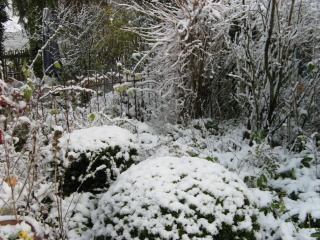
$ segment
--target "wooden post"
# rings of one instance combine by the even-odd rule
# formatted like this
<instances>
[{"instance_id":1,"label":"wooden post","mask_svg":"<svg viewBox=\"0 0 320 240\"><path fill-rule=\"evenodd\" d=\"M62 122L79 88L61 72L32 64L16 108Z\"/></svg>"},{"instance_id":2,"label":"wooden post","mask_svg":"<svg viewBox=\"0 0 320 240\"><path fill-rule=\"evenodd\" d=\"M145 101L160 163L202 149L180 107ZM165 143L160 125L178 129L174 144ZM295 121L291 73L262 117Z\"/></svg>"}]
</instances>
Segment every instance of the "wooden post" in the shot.
<instances>
[{"instance_id":1,"label":"wooden post","mask_svg":"<svg viewBox=\"0 0 320 240\"><path fill-rule=\"evenodd\" d=\"M137 110L137 101L136 90L135 90L134 91L134 97L135 111L135 118L138 119ZM135 80L136 82L135 75L135 74L133 74L133 88L135 89Z\"/></svg>"},{"instance_id":2,"label":"wooden post","mask_svg":"<svg viewBox=\"0 0 320 240\"><path fill-rule=\"evenodd\" d=\"M69 116L68 107L68 106L67 91L64 91L65 98L66 110L65 108L66 113L66 117L67 125L68 132L70 132Z\"/></svg>"},{"instance_id":3,"label":"wooden post","mask_svg":"<svg viewBox=\"0 0 320 240\"><path fill-rule=\"evenodd\" d=\"M98 108L98 113L100 111L99 102L99 89L98 85L99 85L97 73L95 70L95 74L96 86L96 96Z\"/></svg>"},{"instance_id":4,"label":"wooden post","mask_svg":"<svg viewBox=\"0 0 320 240\"><path fill-rule=\"evenodd\" d=\"M106 76L103 72L103 80L104 84L103 88L104 86L103 92L104 90L104 100L105 106L107 101L106 99L106 95L108 80L107 82L108 78L107 80L107 74Z\"/></svg>"}]
</instances>

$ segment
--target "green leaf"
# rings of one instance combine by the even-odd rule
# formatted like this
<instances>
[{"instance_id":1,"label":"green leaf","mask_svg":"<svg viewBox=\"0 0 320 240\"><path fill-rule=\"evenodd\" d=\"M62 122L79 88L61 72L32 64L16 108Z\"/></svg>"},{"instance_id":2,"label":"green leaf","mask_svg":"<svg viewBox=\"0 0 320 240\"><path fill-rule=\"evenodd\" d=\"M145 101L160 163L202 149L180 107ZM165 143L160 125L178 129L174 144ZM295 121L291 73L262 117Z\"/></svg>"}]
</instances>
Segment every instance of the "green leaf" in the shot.
<instances>
[{"instance_id":1,"label":"green leaf","mask_svg":"<svg viewBox=\"0 0 320 240\"><path fill-rule=\"evenodd\" d=\"M27 83L28 88L24 89L23 92L25 98L29 100L30 100L35 88L33 83L30 81Z\"/></svg>"},{"instance_id":2,"label":"green leaf","mask_svg":"<svg viewBox=\"0 0 320 240\"><path fill-rule=\"evenodd\" d=\"M90 114L89 118L89 122L93 122L95 118L95 116L92 112L92 114Z\"/></svg>"},{"instance_id":3,"label":"green leaf","mask_svg":"<svg viewBox=\"0 0 320 240\"><path fill-rule=\"evenodd\" d=\"M313 63L309 63L308 65L308 69L310 72L314 70L315 69L315 65Z\"/></svg>"},{"instance_id":4,"label":"green leaf","mask_svg":"<svg viewBox=\"0 0 320 240\"><path fill-rule=\"evenodd\" d=\"M61 65L57 60L54 64L55 67L59 69L61 68Z\"/></svg>"},{"instance_id":5,"label":"green leaf","mask_svg":"<svg viewBox=\"0 0 320 240\"><path fill-rule=\"evenodd\" d=\"M265 175L263 174L262 173L261 177L266 184L268 180L267 179Z\"/></svg>"},{"instance_id":6,"label":"green leaf","mask_svg":"<svg viewBox=\"0 0 320 240\"><path fill-rule=\"evenodd\" d=\"M9 62L8 65L11 69L14 65L13 62Z\"/></svg>"},{"instance_id":7,"label":"green leaf","mask_svg":"<svg viewBox=\"0 0 320 240\"><path fill-rule=\"evenodd\" d=\"M29 100L30 100L33 93L33 91L28 89L24 89L23 92L25 98Z\"/></svg>"},{"instance_id":8,"label":"green leaf","mask_svg":"<svg viewBox=\"0 0 320 240\"><path fill-rule=\"evenodd\" d=\"M25 77L29 78L31 76L31 72L28 70L26 70L22 73L26 76Z\"/></svg>"},{"instance_id":9,"label":"green leaf","mask_svg":"<svg viewBox=\"0 0 320 240\"><path fill-rule=\"evenodd\" d=\"M57 114L57 110L55 109L53 110L52 111L51 109L50 114L53 115Z\"/></svg>"},{"instance_id":10,"label":"green leaf","mask_svg":"<svg viewBox=\"0 0 320 240\"><path fill-rule=\"evenodd\" d=\"M95 119L95 115L94 114L90 114L89 118L93 120Z\"/></svg>"},{"instance_id":11,"label":"green leaf","mask_svg":"<svg viewBox=\"0 0 320 240\"><path fill-rule=\"evenodd\" d=\"M314 232L316 233L312 233L311 236L312 237L320 237L320 232Z\"/></svg>"},{"instance_id":12,"label":"green leaf","mask_svg":"<svg viewBox=\"0 0 320 240\"><path fill-rule=\"evenodd\" d=\"M29 81L27 84L31 89L33 92L35 88L33 82Z\"/></svg>"},{"instance_id":13,"label":"green leaf","mask_svg":"<svg viewBox=\"0 0 320 240\"><path fill-rule=\"evenodd\" d=\"M285 204L284 206L283 204L280 208L280 212L285 212L286 210Z\"/></svg>"},{"instance_id":14,"label":"green leaf","mask_svg":"<svg viewBox=\"0 0 320 240\"><path fill-rule=\"evenodd\" d=\"M280 209L280 204L271 204L271 206L275 209Z\"/></svg>"},{"instance_id":15,"label":"green leaf","mask_svg":"<svg viewBox=\"0 0 320 240\"><path fill-rule=\"evenodd\" d=\"M265 175L263 173L257 180L257 186L260 188L265 188L268 181Z\"/></svg>"},{"instance_id":16,"label":"green leaf","mask_svg":"<svg viewBox=\"0 0 320 240\"><path fill-rule=\"evenodd\" d=\"M301 162L304 167L310 168L311 167L310 163L313 159L314 158L306 157L301 161Z\"/></svg>"}]
</instances>

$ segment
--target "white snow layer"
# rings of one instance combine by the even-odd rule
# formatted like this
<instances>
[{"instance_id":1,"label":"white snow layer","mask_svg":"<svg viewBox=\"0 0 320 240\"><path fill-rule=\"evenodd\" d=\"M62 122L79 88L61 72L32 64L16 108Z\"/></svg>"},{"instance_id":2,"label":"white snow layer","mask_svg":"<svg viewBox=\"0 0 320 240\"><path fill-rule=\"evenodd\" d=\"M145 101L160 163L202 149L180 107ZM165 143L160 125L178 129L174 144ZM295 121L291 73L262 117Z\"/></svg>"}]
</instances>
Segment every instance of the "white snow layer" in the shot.
<instances>
[{"instance_id":1,"label":"white snow layer","mask_svg":"<svg viewBox=\"0 0 320 240\"><path fill-rule=\"evenodd\" d=\"M85 129L76 130L69 134L65 135L59 139L59 147L66 149L72 149L73 151L86 152L87 150L94 151L111 146L112 147L118 146L126 150L129 147L138 149L137 140L136 136L131 133L127 130L116 126L102 126L100 127L92 127Z\"/></svg>"},{"instance_id":2,"label":"white snow layer","mask_svg":"<svg viewBox=\"0 0 320 240\"><path fill-rule=\"evenodd\" d=\"M188 234L199 233L204 228L213 235L217 234L223 222L229 225L233 225L233 230L251 230L252 226L251 215L258 215L253 205L244 205L247 198L251 204L256 202L252 193L238 177L219 164L198 158L186 157L161 157L146 160L132 167L120 175L118 179L100 201L97 209L91 214L94 225L93 230L98 235L110 236L116 239L119 228L123 228L123 236L130 237L130 231L135 228L142 229L147 228L152 234L158 234L164 239L180 239L176 224L180 222ZM196 206L197 210L203 215L214 214L215 220L210 224L206 218L198 218L195 210L192 205ZM237 226L232 224L235 214L245 216L245 220ZM179 216L175 217L170 214L162 215L161 208L166 208L170 212L179 212ZM114 225L104 223L107 217L113 220ZM170 231L164 227L173 225Z\"/></svg>"}]
</instances>

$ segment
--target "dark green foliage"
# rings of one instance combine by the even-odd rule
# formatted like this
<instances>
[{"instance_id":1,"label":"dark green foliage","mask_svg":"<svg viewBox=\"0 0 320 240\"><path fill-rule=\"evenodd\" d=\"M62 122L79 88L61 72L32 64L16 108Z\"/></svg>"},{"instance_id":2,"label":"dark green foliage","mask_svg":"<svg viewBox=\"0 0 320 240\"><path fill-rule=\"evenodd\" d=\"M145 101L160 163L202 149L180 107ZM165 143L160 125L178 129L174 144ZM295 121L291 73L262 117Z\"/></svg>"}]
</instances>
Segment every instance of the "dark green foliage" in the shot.
<instances>
[{"instance_id":1,"label":"dark green foliage","mask_svg":"<svg viewBox=\"0 0 320 240\"><path fill-rule=\"evenodd\" d=\"M295 215L291 217L291 220L297 224L299 228L320 228L320 219L317 219L313 218L308 214L306 218L303 222L300 221L299 216L300 215Z\"/></svg>"},{"instance_id":2,"label":"dark green foliage","mask_svg":"<svg viewBox=\"0 0 320 240\"><path fill-rule=\"evenodd\" d=\"M14 128L13 132L13 136L17 137L20 140L14 144L15 148L16 151L19 152L24 148L24 146L28 140L30 136L30 125L25 123L25 124L18 125Z\"/></svg>"},{"instance_id":3,"label":"dark green foliage","mask_svg":"<svg viewBox=\"0 0 320 240\"><path fill-rule=\"evenodd\" d=\"M212 240L225 240L229 239L250 240L256 240L254 233L259 231L260 227L257 221L257 217L255 215L251 216L252 224L252 231L245 230L241 230L235 231L232 229L233 225L237 226L238 226L240 222L245 221L245 217L237 215L234 218L234 222L232 226L223 222L221 227L219 227L219 234L212 236ZM204 227L200 227L200 232L193 234L188 233L184 228L184 226L177 220L170 225L166 225L165 228L166 231L171 231L174 225L178 230L179 236L182 238L183 235L187 235L189 239L199 239L206 238L211 235ZM141 230L141 229L134 228L130 233L132 238L145 239L161 239L161 236L158 234L154 234L150 232L145 228ZM199 212L196 205L191 205L190 208L196 211L197 219L206 219L210 223L214 223L215 217L213 213L207 214L203 214ZM168 209L161 207L161 213L163 218L167 215L171 215L178 219L180 212L173 212ZM113 239L112 237L104 236L100 236L96 238L96 240L109 239ZM118 233L121 237L122 228L120 228ZM113 225L117 224L113 222L109 221L107 222ZM244 206L248 206L249 202L247 201ZM186 215L185 218L194 217ZM124 216L118 216L121 220ZM123 238L116 238L125 240L124 236ZM228 215L228 212L224 213ZM145 209L148 210L148 208Z\"/></svg>"},{"instance_id":4,"label":"dark green foliage","mask_svg":"<svg viewBox=\"0 0 320 240\"><path fill-rule=\"evenodd\" d=\"M302 159L301 162L302 166L299 168L307 167L305 168L310 168L311 167L310 162L314 159L310 157L306 157Z\"/></svg>"},{"instance_id":5,"label":"dark green foliage","mask_svg":"<svg viewBox=\"0 0 320 240\"><path fill-rule=\"evenodd\" d=\"M12 0L13 10L14 8L15 13L19 16L19 20L28 31L30 33L34 33L35 24L40 22L41 23L42 10L46 7L54 8L57 1L51 0Z\"/></svg>"},{"instance_id":6,"label":"dark green foliage","mask_svg":"<svg viewBox=\"0 0 320 240\"><path fill-rule=\"evenodd\" d=\"M244 179L244 181L248 187L253 188L253 187L257 187L257 182L256 178L258 177L255 176L246 176Z\"/></svg>"},{"instance_id":7,"label":"dark green foliage","mask_svg":"<svg viewBox=\"0 0 320 240\"><path fill-rule=\"evenodd\" d=\"M266 177L263 173L257 180L257 187L258 185L259 189L264 190L266 187L267 189L267 184L268 182Z\"/></svg>"},{"instance_id":8,"label":"dark green foliage","mask_svg":"<svg viewBox=\"0 0 320 240\"><path fill-rule=\"evenodd\" d=\"M317 232L311 234L311 237L313 237L317 239L318 240L320 240L320 229L317 229Z\"/></svg>"},{"instance_id":9,"label":"dark green foliage","mask_svg":"<svg viewBox=\"0 0 320 240\"><path fill-rule=\"evenodd\" d=\"M255 131L252 135L252 140L256 142L257 144L261 144L266 138L268 133L266 132L268 131L263 130L261 131Z\"/></svg>"},{"instance_id":10,"label":"dark green foliage","mask_svg":"<svg viewBox=\"0 0 320 240\"><path fill-rule=\"evenodd\" d=\"M237 231L237 232L236 236L232 230L232 226L231 226L224 223L222 225L221 231L220 229L219 234L214 236L213 239L216 240L238 239L241 240L255 240L254 231L250 231L250 232L242 230ZM253 220L253 230L258 231L260 228L257 222L257 218L255 217L251 220ZM240 221L241 221L241 217L239 216L235 216L234 220L236 223ZM244 220L243 218L242 222Z\"/></svg>"},{"instance_id":11,"label":"dark green foliage","mask_svg":"<svg viewBox=\"0 0 320 240\"><path fill-rule=\"evenodd\" d=\"M293 180L295 180L296 179L295 174L295 170L293 167L291 170L285 171L280 173L275 176L275 179L278 179L279 177L284 178L289 178Z\"/></svg>"},{"instance_id":12,"label":"dark green foliage","mask_svg":"<svg viewBox=\"0 0 320 240\"><path fill-rule=\"evenodd\" d=\"M31 54L33 60L38 53L41 48L43 43L40 36L42 35L42 13L43 9L47 7L50 8L54 8L57 2L53 0L13 0L12 2L15 13L19 16L19 21L23 26L26 30L29 36L29 43ZM38 58L36 63L34 66L34 72L37 77L42 77L43 73L42 64L42 59Z\"/></svg>"},{"instance_id":13,"label":"dark green foliage","mask_svg":"<svg viewBox=\"0 0 320 240\"><path fill-rule=\"evenodd\" d=\"M8 19L7 13L6 13L5 9L7 2L6 0L0 0L0 56L1 58L4 52L4 48L3 44L4 38L4 28L3 23L5 23Z\"/></svg>"},{"instance_id":14,"label":"dark green foliage","mask_svg":"<svg viewBox=\"0 0 320 240\"><path fill-rule=\"evenodd\" d=\"M193 127L196 129L201 131L202 132L207 132L212 135L217 135L219 131L219 129L218 122L213 121L209 120L202 120L205 122L200 122L200 121L196 123Z\"/></svg>"},{"instance_id":15,"label":"dark green foliage","mask_svg":"<svg viewBox=\"0 0 320 240\"><path fill-rule=\"evenodd\" d=\"M189 209L193 210L193 214L185 214L180 210L176 211L164 206L159 205L159 213L153 215L152 219L159 219L160 223L162 219L170 219L174 218L175 220L163 226L163 230L170 232L175 229L178 234L180 239L187 237L189 239L201 239L210 237L214 240L227 240L231 239L250 240L255 240L255 233L260 231L260 226L257 221L257 217L254 213L249 216L252 222L252 229L250 230L246 229L234 230L234 226L240 226L241 222L246 221L246 216L236 213L233 218L234 222L230 225L222 221L222 225L217 225L218 220L215 214L215 210L203 213L197 205L187 203L186 199L180 197L179 202L187 206ZM105 226L110 224L114 226L117 232L118 236L114 238L110 236L101 236L94 238L97 240L108 239L121 239L123 240L128 239L123 235L124 227L122 229L121 224L128 225L132 224L125 219L130 215L114 209L117 213L112 217L106 215L105 222ZM196 220L205 219L209 224L216 225L219 232L215 235L212 235L207 229L205 225L200 226L198 233L190 233L181 221L182 213L184 219ZM158 233L156 233L149 229L133 227L130 232L130 239L166 239ZM214 201L216 206L224 207L224 198L216 198L213 193L203 191L204 194L212 197L212 201ZM245 197L244 203L241 207L237 207L240 213L242 209L246 212L248 207L253 209L257 207L257 206L253 204ZM145 204L140 207L147 212L155 206ZM190 192L194 189L200 187L194 184L193 186L185 190L185 192ZM230 212L226 208L223 214L227 216ZM122 208L126 207L128 203L124 202L121 207ZM123 220L123 223L119 224L119 220ZM219 218L224 218L220 214ZM168 238L172 240L177 238ZM120 194L116 192L115 195ZM118 219L115 222L114 219Z\"/></svg>"},{"instance_id":16,"label":"dark green foliage","mask_svg":"<svg viewBox=\"0 0 320 240\"><path fill-rule=\"evenodd\" d=\"M124 157L116 157L117 153L121 152L121 148L118 146L113 147L110 147L106 149L102 149L99 153L90 153L94 155L94 157L88 158L86 153L81 153L79 157L71 163L70 167L66 171L64 177L64 181L62 189L64 195L69 195L72 193L77 191L82 192L88 192L97 193L106 190L110 184L110 180L113 181L117 178L113 170L113 163L120 172L127 170L134 163L133 156L137 155L137 149L130 149L129 154L130 158L126 161ZM89 174L94 173L95 171L94 177L90 176L82 182L82 181L78 179L83 179ZM102 166L105 165L106 167L102 169L95 172L97 168ZM92 165L89 167L90 163Z\"/></svg>"},{"instance_id":17,"label":"dark green foliage","mask_svg":"<svg viewBox=\"0 0 320 240\"><path fill-rule=\"evenodd\" d=\"M308 216L310 217L310 221L309 219L307 219L303 222L299 224L299 227L302 228L320 228L320 219L316 219L311 217L312 216Z\"/></svg>"}]
</instances>

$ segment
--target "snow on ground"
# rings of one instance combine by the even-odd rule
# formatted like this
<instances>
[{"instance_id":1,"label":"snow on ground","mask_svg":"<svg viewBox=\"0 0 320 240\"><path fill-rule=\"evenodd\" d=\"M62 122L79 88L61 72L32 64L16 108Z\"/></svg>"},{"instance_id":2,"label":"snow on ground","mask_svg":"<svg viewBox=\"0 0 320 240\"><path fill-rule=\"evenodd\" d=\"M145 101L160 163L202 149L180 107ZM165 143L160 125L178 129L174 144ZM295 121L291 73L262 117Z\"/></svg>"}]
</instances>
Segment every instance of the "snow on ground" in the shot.
<instances>
[{"instance_id":1,"label":"snow on ground","mask_svg":"<svg viewBox=\"0 0 320 240\"><path fill-rule=\"evenodd\" d=\"M250 188L260 207L264 211L259 214L259 221L264 231L274 234L267 239L309 240L314 239L310 235L317 230L311 227L300 229L299 224L305 222L311 217L319 219L320 207L320 181L317 177L318 163L314 160L310 161L310 166L304 162L304 158L317 159L311 151L304 151L300 153L294 153L280 147L272 148L264 142L250 146L248 140L242 138L245 128L231 122L227 122L214 129L206 128L204 122L193 122L187 128L180 125L152 126L133 120L128 120L132 134L136 135L140 148L139 153L141 162L145 159L158 159L164 157L199 157L222 165L239 176ZM260 187L258 183L262 175L266 178ZM292 193L296 194L296 199L292 197ZM131 125L135 126L133 131Z\"/></svg>"},{"instance_id":2,"label":"snow on ground","mask_svg":"<svg viewBox=\"0 0 320 240\"><path fill-rule=\"evenodd\" d=\"M314 239L309 235L316 230L310 225L300 231L298 225L308 221L308 218L312 217L316 219L320 219L320 179L316 176L319 176L319 162L315 161L320 157L315 155L314 149L308 149L300 153L294 153L280 147L272 148L264 142L259 144L255 143L250 148L248 140L243 139L243 133L246 129L231 122L220 125L218 130L207 129L200 122L195 122L186 128L179 125L173 126L167 126L167 132L161 132L161 134L157 134L157 130L150 127L145 127L141 131L138 127L138 138L140 139L141 151L145 151L146 157L155 158L169 156L181 157L186 156L191 156L204 158L221 164L229 170L234 172L251 187L252 192L258 200L261 208L268 209L269 213L264 214L260 214L260 221L266 231L275 232L274 236L270 238L295 239ZM259 188L258 181L262 175L266 177L266 181ZM254 177L252 181L245 181L251 177ZM293 193L297 195L294 199ZM142 123L135 123L139 126ZM307 163L305 159L310 159ZM293 219L298 222L290 221Z\"/></svg>"},{"instance_id":3,"label":"snow on ground","mask_svg":"<svg viewBox=\"0 0 320 240\"><path fill-rule=\"evenodd\" d=\"M243 138L244 127L232 122L227 122L216 126L212 123L210 127L205 120L192 122L188 127L179 125L153 126L133 120L121 120L121 128L114 126L95 127L93 122L92 127L75 131L60 138L60 144L62 148L70 147L83 151L84 146L94 149L102 145L111 138L114 144L139 146L140 161L150 161L168 157L183 158L195 157L205 159L209 162L218 163L238 176L248 186L261 209L258 220L264 231L273 235L265 239L308 240L314 239L310 235L316 231L310 218L320 219L320 194L319 163L315 160L320 158L318 153L310 148L296 154L280 147L272 148L263 141L259 144L255 142L250 147L248 140ZM66 217L66 228L69 239L90 239L94 234L94 229L86 227L91 221L89 215L97 207L97 203L102 195L94 195L86 193L80 194L76 193L63 200L63 211ZM122 174L131 174L135 170L151 174L143 165L137 165ZM57 212L53 206L50 213L50 219L56 219ZM9 188L4 181L0 191L7 189L9 195ZM96 217L103 212L95 212ZM300 229L300 224L304 224L304 228ZM70 139L78 139L75 143ZM206 183L210 185L210 177ZM166 201L165 197L158 201ZM169 175L169 180L174 176Z\"/></svg>"}]
</instances>

